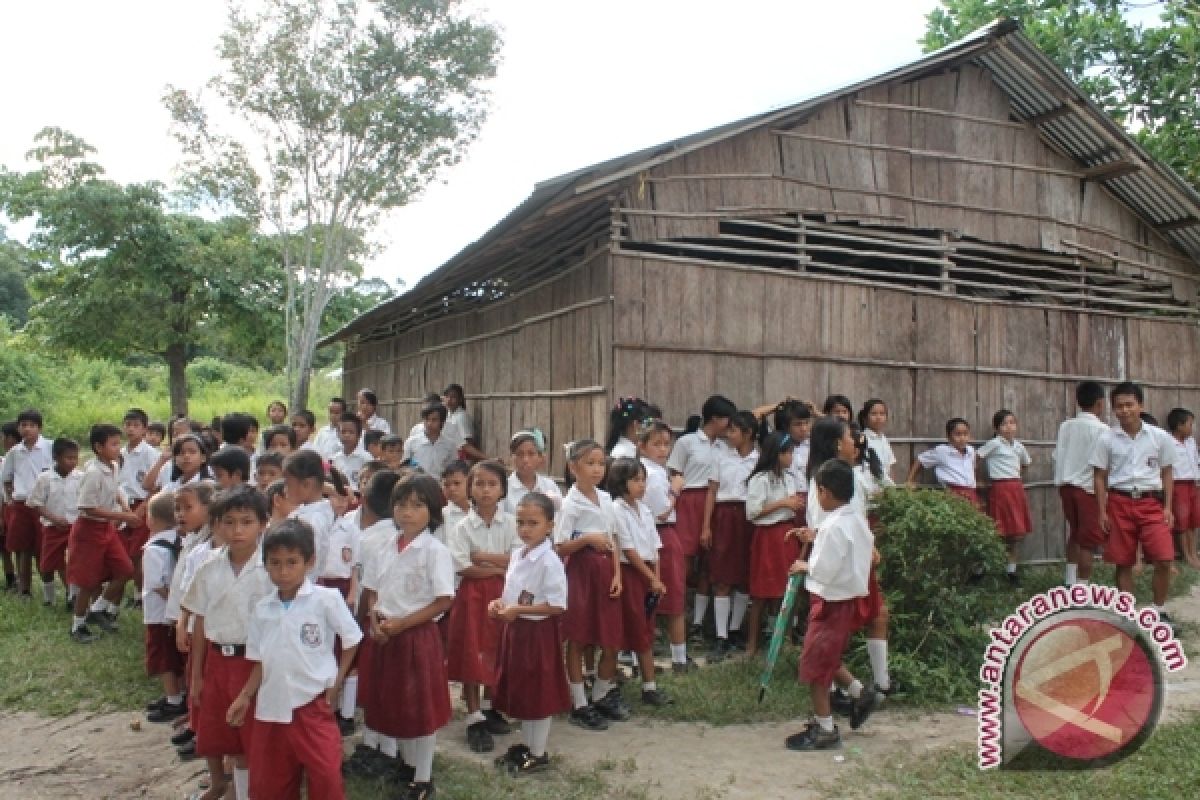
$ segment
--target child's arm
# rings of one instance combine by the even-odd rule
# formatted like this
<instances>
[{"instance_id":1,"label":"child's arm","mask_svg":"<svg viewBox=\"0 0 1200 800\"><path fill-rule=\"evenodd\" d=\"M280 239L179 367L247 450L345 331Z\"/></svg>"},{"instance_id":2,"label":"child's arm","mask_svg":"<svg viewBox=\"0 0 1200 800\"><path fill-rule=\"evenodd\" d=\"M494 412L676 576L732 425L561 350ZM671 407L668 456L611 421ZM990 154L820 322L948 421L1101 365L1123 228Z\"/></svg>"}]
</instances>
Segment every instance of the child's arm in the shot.
<instances>
[{"instance_id":1,"label":"child's arm","mask_svg":"<svg viewBox=\"0 0 1200 800\"><path fill-rule=\"evenodd\" d=\"M507 553L489 553L481 551L476 551L471 554L472 563L477 567L481 567L492 568L499 571L498 574L505 574L512 554ZM491 574L497 574L494 570Z\"/></svg>"},{"instance_id":2,"label":"child's arm","mask_svg":"<svg viewBox=\"0 0 1200 800\"><path fill-rule=\"evenodd\" d=\"M508 622L513 622L522 617L536 616L545 617L555 616L565 613L565 608L554 606L548 603L543 603L532 605L505 605L502 599L497 598L490 603L488 607L489 616Z\"/></svg>"},{"instance_id":3,"label":"child's arm","mask_svg":"<svg viewBox=\"0 0 1200 800\"><path fill-rule=\"evenodd\" d=\"M433 602L418 611L403 617L382 618L377 627L385 637L395 636L407 630L432 620L449 610L453 602L453 595L435 598Z\"/></svg>"},{"instance_id":4,"label":"child's arm","mask_svg":"<svg viewBox=\"0 0 1200 800\"><path fill-rule=\"evenodd\" d=\"M1098 521L1101 528L1106 534L1110 532L1110 527L1107 515L1107 495L1108 489L1107 482L1109 473L1108 469L1093 466L1093 476L1095 498L1098 505Z\"/></svg>"},{"instance_id":5,"label":"child's arm","mask_svg":"<svg viewBox=\"0 0 1200 800\"><path fill-rule=\"evenodd\" d=\"M466 579L480 579L498 576L502 576L506 574L506 568L502 568L491 564L488 560L482 559L478 562L473 554L471 566L458 570L458 574ZM494 554L483 554L486 555L496 555Z\"/></svg>"},{"instance_id":6,"label":"child's arm","mask_svg":"<svg viewBox=\"0 0 1200 800\"><path fill-rule=\"evenodd\" d=\"M1172 503L1174 488L1173 466L1168 465L1161 468L1161 480L1163 491L1164 520L1168 528L1174 528L1174 517L1172 509Z\"/></svg>"},{"instance_id":7,"label":"child's arm","mask_svg":"<svg viewBox=\"0 0 1200 800\"><path fill-rule=\"evenodd\" d=\"M191 700L193 704L198 704L201 700L205 659L207 650L205 646L204 619L203 615L195 615L194 629L191 636L192 671L190 683Z\"/></svg>"},{"instance_id":8,"label":"child's arm","mask_svg":"<svg viewBox=\"0 0 1200 800\"><path fill-rule=\"evenodd\" d=\"M906 479L906 486L911 489L917 487L916 480L923 466L919 457L915 457L912 462Z\"/></svg>"},{"instance_id":9,"label":"child's arm","mask_svg":"<svg viewBox=\"0 0 1200 800\"><path fill-rule=\"evenodd\" d=\"M703 522L700 539L700 544L703 549L710 549L712 542L712 533L711 524L716 502L716 496L719 485L719 481L710 480L707 489L703 516L702 518Z\"/></svg>"},{"instance_id":10,"label":"child's arm","mask_svg":"<svg viewBox=\"0 0 1200 800\"><path fill-rule=\"evenodd\" d=\"M161 471L165 465L169 463L172 457L169 450L161 453L159 457L147 473L142 482L142 488L149 493L155 493L157 490L157 482Z\"/></svg>"},{"instance_id":11,"label":"child's arm","mask_svg":"<svg viewBox=\"0 0 1200 800\"><path fill-rule=\"evenodd\" d=\"M182 653L186 654L191 651L191 642L188 630L191 615L187 610L181 608L178 619L175 624L176 644L178 650Z\"/></svg>"},{"instance_id":12,"label":"child's arm","mask_svg":"<svg viewBox=\"0 0 1200 800\"><path fill-rule=\"evenodd\" d=\"M610 587L609 595L611 599L619 597L622 591L623 587L622 588L620 553L617 547L613 546L610 541L611 551L614 571L614 575Z\"/></svg>"},{"instance_id":13,"label":"child's arm","mask_svg":"<svg viewBox=\"0 0 1200 800\"><path fill-rule=\"evenodd\" d=\"M112 522L120 522L136 526L139 522L137 515L131 512L125 511L116 511L95 507L85 507L81 506L79 509L80 513L92 518L104 520Z\"/></svg>"},{"instance_id":14,"label":"child's arm","mask_svg":"<svg viewBox=\"0 0 1200 800\"><path fill-rule=\"evenodd\" d=\"M250 702L256 694L261 685L262 679L262 663L256 663L245 684L228 709L226 715L226 722L232 727L239 727L243 724Z\"/></svg>"},{"instance_id":15,"label":"child's arm","mask_svg":"<svg viewBox=\"0 0 1200 800\"><path fill-rule=\"evenodd\" d=\"M626 558L631 566L645 577L650 584L652 592L659 594L664 594L666 590L659 577L657 561L653 570L645 563L636 550L631 548L623 551Z\"/></svg>"}]
</instances>

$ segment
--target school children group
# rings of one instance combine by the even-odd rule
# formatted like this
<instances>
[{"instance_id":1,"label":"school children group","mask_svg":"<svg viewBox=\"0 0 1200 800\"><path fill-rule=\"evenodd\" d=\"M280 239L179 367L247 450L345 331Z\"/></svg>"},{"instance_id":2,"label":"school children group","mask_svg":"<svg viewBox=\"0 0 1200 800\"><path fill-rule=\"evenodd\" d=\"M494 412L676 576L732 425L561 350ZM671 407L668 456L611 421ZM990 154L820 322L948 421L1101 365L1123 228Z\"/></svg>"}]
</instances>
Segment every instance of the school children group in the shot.
<instances>
[{"instance_id":1,"label":"school children group","mask_svg":"<svg viewBox=\"0 0 1200 800\"><path fill-rule=\"evenodd\" d=\"M657 620L663 619L673 673L697 668L687 652L712 610L715 639L707 661L757 653L765 621L776 613L790 574L805 573L810 606L798 676L811 690L815 719L785 742L793 750L839 747L835 710L856 730L896 687L888 670L887 610L877 577L870 500L893 481L885 402L868 399L853 422L850 400L831 395L820 412L794 399L743 412L723 396L711 396L678 440L654 405L624 397L612 408L606 444L586 439L565 444L567 493L541 472L548 443L537 428L513 435L507 467L480 452L461 387L454 385L429 400L407 436L393 436L370 389L359 392L356 413L339 397L330 401L328 426L273 402L263 436L250 414L228 413L208 429L184 418L172 422L168 447L159 450L166 430L133 408L121 428L98 423L89 434L93 457L81 473L76 442L42 437L42 415L30 409L5 426L5 573L10 589L29 600L35 561L46 606L55 604L55 575L68 587L71 638L84 645L116 627L127 580L137 581L145 628L146 673L161 677L165 694L146 709L151 721L175 721L174 745L208 760L209 777L200 798L223 797L230 766L237 797L291 798L343 797L343 772L398 776L401 797L430 798L436 733L451 719L449 680L461 683L470 749L486 753L520 721L521 737L495 763L517 776L547 768L551 719L560 712L583 730L602 731L632 715L618 685L618 654L633 654L645 706L671 703L654 679ZM1174 557L1173 523L1193 566L1200 511L1191 413L1176 408L1168 417L1171 436L1143 419L1141 388L1122 383L1111 391L1115 428L1103 423L1104 388L1087 381L1078 387L1079 415L1062 425L1055 454L1055 476L1070 529L1067 581L1088 580L1097 547L1117 566L1117 584L1130 589L1139 549L1154 566L1154 602L1162 617ZM1009 545L1008 576L1016 583L1015 542L1033 530L1020 475L1031 459L1016 437L1016 416L1002 409L993 420L996 436L975 453L965 419L947 422L947 442L918 455L908 479L931 467L939 483L977 505L976 458L989 482L989 512ZM873 679L863 684L841 664L850 636L864 628ZM363 742L343 765L342 736L353 731L356 708L363 709Z\"/></svg>"}]
</instances>

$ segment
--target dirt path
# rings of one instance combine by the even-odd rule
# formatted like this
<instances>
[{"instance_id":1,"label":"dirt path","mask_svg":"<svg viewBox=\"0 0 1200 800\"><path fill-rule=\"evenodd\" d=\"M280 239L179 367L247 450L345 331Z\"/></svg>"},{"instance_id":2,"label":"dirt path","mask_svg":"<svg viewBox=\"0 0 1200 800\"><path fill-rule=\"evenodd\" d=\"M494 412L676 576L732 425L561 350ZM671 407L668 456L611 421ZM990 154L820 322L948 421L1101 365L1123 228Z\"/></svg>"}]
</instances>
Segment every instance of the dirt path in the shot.
<instances>
[{"instance_id":1,"label":"dirt path","mask_svg":"<svg viewBox=\"0 0 1200 800\"><path fill-rule=\"evenodd\" d=\"M783 750L783 738L797 729L795 722L720 727L632 720L605 734L587 733L557 720L551 736L551 749L573 765L587 769L604 763L609 782L643 787L651 797L678 800L822 797L813 786L828 782L858 761L907 752L919 754L940 748L974 742L976 718L955 713L923 713L885 710L874 716L861 732L843 731L844 747L839 753L795 754ZM144 798L178 800L193 788L205 769L199 760L181 765L167 741L167 726L146 724L138 713L80 714L52 720L30 713L0 713L0 795L25 800L85 798L89 800ZM1168 717L1200 712L1200 658L1193 658L1183 672L1169 677ZM488 764L491 759L467 751L462 720L451 723L439 737L439 751ZM1189 597L1174 601L1170 608L1178 619L1200 621L1200 590L1198 586ZM498 747L505 747L514 737L499 737Z\"/></svg>"}]
</instances>

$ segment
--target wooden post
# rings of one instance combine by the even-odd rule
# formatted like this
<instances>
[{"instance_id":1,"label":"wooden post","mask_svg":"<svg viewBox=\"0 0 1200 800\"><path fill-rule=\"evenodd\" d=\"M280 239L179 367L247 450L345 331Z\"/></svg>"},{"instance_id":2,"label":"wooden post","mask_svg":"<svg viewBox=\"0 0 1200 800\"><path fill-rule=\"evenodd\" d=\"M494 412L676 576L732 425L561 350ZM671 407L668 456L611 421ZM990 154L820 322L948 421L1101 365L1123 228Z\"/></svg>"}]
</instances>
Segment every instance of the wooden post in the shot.
<instances>
[{"instance_id":1,"label":"wooden post","mask_svg":"<svg viewBox=\"0 0 1200 800\"><path fill-rule=\"evenodd\" d=\"M942 249L942 255L941 278L942 278L941 291L948 294L955 294L956 290L954 285L950 279L950 270L953 265L951 257L954 247L951 241L951 237L950 233L946 231L941 231L940 238Z\"/></svg>"},{"instance_id":2,"label":"wooden post","mask_svg":"<svg viewBox=\"0 0 1200 800\"><path fill-rule=\"evenodd\" d=\"M797 261L797 271L802 273L806 271L806 267L811 258L807 255L806 244L807 228L805 219L801 214L797 214L797 233L796 233L798 253L800 257Z\"/></svg>"}]
</instances>

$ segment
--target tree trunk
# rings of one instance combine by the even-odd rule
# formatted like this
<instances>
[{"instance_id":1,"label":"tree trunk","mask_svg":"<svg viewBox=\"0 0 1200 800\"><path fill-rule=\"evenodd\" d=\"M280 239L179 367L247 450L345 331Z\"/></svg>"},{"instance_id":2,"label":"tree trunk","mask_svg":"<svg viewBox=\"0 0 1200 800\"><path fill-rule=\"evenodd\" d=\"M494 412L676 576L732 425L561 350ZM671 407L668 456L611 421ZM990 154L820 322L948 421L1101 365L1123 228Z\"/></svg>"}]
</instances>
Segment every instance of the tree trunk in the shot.
<instances>
[{"instance_id":1,"label":"tree trunk","mask_svg":"<svg viewBox=\"0 0 1200 800\"><path fill-rule=\"evenodd\" d=\"M290 408L298 410L307 409L307 400L310 388L311 370L307 365L311 360L311 358L300 358L306 364L297 373L295 382L292 388L292 394L290 398Z\"/></svg>"},{"instance_id":2,"label":"tree trunk","mask_svg":"<svg viewBox=\"0 0 1200 800\"><path fill-rule=\"evenodd\" d=\"M187 362L187 352L186 345L182 343L176 343L168 346L165 355L169 372L168 382L172 414L180 414L187 415L188 411L187 382L186 370Z\"/></svg>"}]
</instances>

